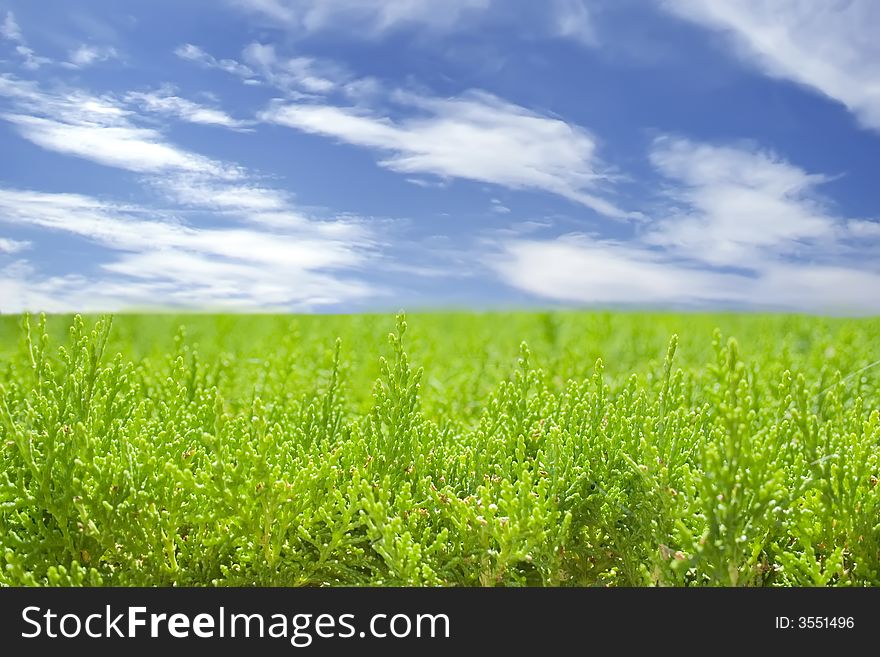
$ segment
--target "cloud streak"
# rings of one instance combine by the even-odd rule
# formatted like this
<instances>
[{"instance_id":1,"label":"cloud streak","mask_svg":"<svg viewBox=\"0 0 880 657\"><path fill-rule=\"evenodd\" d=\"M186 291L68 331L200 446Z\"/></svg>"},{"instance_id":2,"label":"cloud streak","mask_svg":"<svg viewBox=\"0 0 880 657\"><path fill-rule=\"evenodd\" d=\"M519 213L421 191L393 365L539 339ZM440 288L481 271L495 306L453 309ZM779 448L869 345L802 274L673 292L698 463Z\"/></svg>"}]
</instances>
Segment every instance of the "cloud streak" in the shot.
<instances>
[{"instance_id":1,"label":"cloud streak","mask_svg":"<svg viewBox=\"0 0 880 657\"><path fill-rule=\"evenodd\" d=\"M656 141L650 155L651 162L659 172L674 183L668 189L668 198L674 202L642 235L645 242L713 265L749 267L766 260L809 251L812 244L825 247L846 229L844 220L836 217L819 196L816 188L829 180L826 176L808 173L770 152L756 149L698 143L684 139L667 137Z\"/></svg>"},{"instance_id":2,"label":"cloud streak","mask_svg":"<svg viewBox=\"0 0 880 657\"><path fill-rule=\"evenodd\" d=\"M526 109L484 92L474 91L457 98L447 99L404 93L396 93L392 99L408 116L395 119L375 111L321 103L277 104L258 115L261 120L332 138L384 154L379 165L402 174L428 174L444 178L456 178L494 184L513 189L540 190L561 196L610 217L625 218L627 213L600 195L612 177L599 157L596 138L583 128Z\"/></svg>"},{"instance_id":3,"label":"cloud streak","mask_svg":"<svg viewBox=\"0 0 880 657\"><path fill-rule=\"evenodd\" d=\"M233 4L266 18L274 24L293 30L309 33L330 29L344 29L355 28L360 35L375 37L404 26L413 25L439 32L444 32L456 27L469 18L483 12L492 4L491 0L387 0L232 0Z\"/></svg>"},{"instance_id":4,"label":"cloud streak","mask_svg":"<svg viewBox=\"0 0 880 657\"><path fill-rule=\"evenodd\" d=\"M86 68L96 64L114 59L118 59L119 55L115 48L111 46L95 46L83 44L69 53L68 61L64 65L73 68Z\"/></svg>"},{"instance_id":5,"label":"cloud streak","mask_svg":"<svg viewBox=\"0 0 880 657\"><path fill-rule=\"evenodd\" d=\"M876 222L839 217L818 198L814 188L827 180L825 176L810 174L771 153L747 146L717 146L669 136L656 140L649 159L667 180L665 205L655 209L655 217L639 227L634 238L625 240L570 234L551 239L505 239L497 257L489 258L489 266L508 284L539 297L574 303L605 304L760 307L779 309L863 313L880 312L880 234Z\"/></svg>"},{"instance_id":6,"label":"cloud streak","mask_svg":"<svg viewBox=\"0 0 880 657\"><path fill-rule=\"evenodd\" d=\"M135 180L165 201L159 207L119 203L90 196L0 187L0 222L23 230L60 234L97 246L100 255L91 257L83 273L46 277L26 259L15 260L0 272L0 289L4 294L3 311L31 309L70 310L166 306L207 308L313 310L321 306L354 301L380 292L378 286L364 283L359 271L375 254L375 244L367 228L355 219L319 220L299 212L288 193L257 183L255 174L236 164L213 159L178 147L157 129L144 127L134 107L191 122L218 120L221 126L237 128L222 116L199 113L205 109L176 96L133 92L121 98L108 95L98 97L76 89L47 92L35 84L0 75L0 95L12 108L1 115L26 139L46 150L87 160L135 174ZM2 240L2 251L9 256L22 250L24 243ZM206 216L227 223L223 227L198 225Z\"/></svg>"},{"instance_id":7,"label":"cloud streak","mask_svg":"<svg viewBox=\"0 0 880 657\"><path fill-rule=\"evenodd\" d=\"M252 122L235 119L223 110L215 107L208 107L176 95L168 89L161 89L153 92L130 92L125 97L128 102L137 105L146 111L171 117L191 123L210 126L216 126L234 130L249 130Z\"/></svg>"},{"instance_id":8,"label":"cloud streak","mask_svg":"<svg viewBox=\"0 0 880 657\"><path fill-rule=\"evenodd\" d=\"M345 78L349 77L341 68L327 62L323 62L311 57L298 56L294 57L280 57L272 44L252 43L243 50L243 57L246 62L260 73L270 84L294 97L325 95L337 89Z\"/></svg>"},{"instance_id":9,"label":"cloud streak","mask_svg":"<svg viewBox=\"0 0 880 657\"><path fill-rule=\"evenodd\" d=\"M598 45L598 38L588 0L555 0L552 5L554 27L555 36L571 39L583 45L592 47Z\"/></svg>"},{"instance_id":10,"label":"cloud streak","mask_svg":"<svg viewBox=\"0 0 880 657\"><path fill-rule=\"evenodd\" d=\"M22 32L13 12L7 11L3 21L0 25L0 36L7 40L23 44L24 40Z\"/></svg>"},{"instance_id":11,"label":"cloud streak","mask_svg":"<svg viewBox=\"0 0 880 657\"><path fill-rule=\"evenodd\" d=\"M53 63L53 60L39 55L29 46L25 38L13 12L7 11L3 21L0 25L0 35L6 40L14 44L14 51L22 61L22 67L33 72L45 65Z\"/></svg>"},{"instance_id":12,"label":"cloud streak","mask_svg":"<svg viewBox=\"0 0 880 657\"><path fill-rule=\"evenodd\" d=\"M14 126L21 136L44 149L87 160L106 166L142 173L164 173L177 171L195 173L230 179L242 177L238 168L174 146L158 130L135 125L130 118L131 112L109 97L95 97L77 90L57 93L44 92L31 83L7 76L0 76L0 97L5 97L13 103L13 109L2 113L2 118Z\"/></svg>"},{"instance_id":13,"label":"cloud streak","mask_svg":"<svg viewBox=\"0 0 880 657\"><path fill-rule=\"evenodd\" d=\"M174 50L176 56L184 60L195 63L205 68L221 70L225 72L243 79L246 83L257 84L258 82L253 79L255 75L254 71L247 66L233 59L218 59L213 56L194 44L185 44Z\"/></svg>"},{"instance_id":14,"label":"cloud streak","mask_svg":"<svg viewBox=\"0 0 880 657\"><path fill-rule=\"evenodd\" d=\"M880 312L880 294L866 295L866 290L880 290L880 272L841 265L814 265L806 263L777 262L746 273L712 270L691 262L678 260L641 246L632 246L607 240L570 236L549 240L511 240L504 244L501 255L491 261L490 265L509 284L539 297L582 304L698 307L719 304L743 308L763 307L776 309L842 312L862 314Z\"/></svg>"},{"instance_id":15,"label":"cloud streak","mask_svg":"<svg viewBox=\"0 0 880 657\"><path fill-rule=\"evenodd\" d=\"M99 266L104 271L87 282L97 299L85 302L82 295L74 295L66 309L79 310L116 303L123 307L134 305L192 305L196 307L228 307L251 308L268 307L307 308L359 298L375 291L355 278L348 279L334 272L360 267L369 256L369 243L352 244L343 233L338 240L329 239L305 223L293 230L273 231L238 228L223 229L191 227L153 209L114 203L79 194L62 194L0 188L0 221L22 228L33 228L79 237L109 250L113 257ZM5 284L18 290L8 298L23 299L18 309L33 308L25 289L32 289L37 300L52 287L30 267L18 267ZM111 296L105 290L116 290Z\"/></svg>"},{"instance_id":16,"label":"cloud streak","mask_svg":"<svg viewBox=\"0 0 880 657\"><path fill-rule=\"evenodd\" d=\"M16 240L0 237L0 254L14 254L27 249L31 247L30 242Z\"/></svg>"},{"instance_id":17,"label":"cloud streak","mask_svg":"<svg viewBox=\"0 0 880 657\"><path fill-rule=\"evenodd\" d=\"M22 137L47 150L92 161L98 164L141 173L159 173L177 171L201 173L212 176L234 179L240 175L234 168L228 167L206 157L177 148L167 143L157 131L128 125L89 125L13 113L2 114L4 119L15 126Z\"/></svg>"},{"instance_id":18,"label":"cloud streak","mask_svg":"<svg viewBox=\"0 0 880 657\"><path fill-rule=\"evenodd\" d=\"M872 0L855 0L819 3L794 0L776 0L770 3L759 0L734 0L726 2L714 2L707 0L663 0L662 5L673 13L687 20L728 35L738 56L767 75L790 80L810 88L845 105L865 127L880 132L880 80L877 73L880 62L880 42L877 38L877 27L880 23L880 4Z\"/></svg>"}]
</instances>

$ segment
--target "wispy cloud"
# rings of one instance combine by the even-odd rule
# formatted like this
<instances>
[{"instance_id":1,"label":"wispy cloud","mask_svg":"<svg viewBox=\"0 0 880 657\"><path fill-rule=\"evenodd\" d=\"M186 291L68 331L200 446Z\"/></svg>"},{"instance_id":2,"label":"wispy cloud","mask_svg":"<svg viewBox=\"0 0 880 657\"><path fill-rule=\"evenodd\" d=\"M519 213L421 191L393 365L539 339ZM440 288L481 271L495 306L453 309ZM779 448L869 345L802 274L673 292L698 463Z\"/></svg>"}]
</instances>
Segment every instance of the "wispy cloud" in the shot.
<instances>
[{"instance_id":1,"label":"wispy cloud","mask_svg":"<svg viewBox=\"0 0 880 657\"><path fill-rule=\"evenodd\" d=\"M170 88L164 88L156 91L146 92L131 92L125 95L125 101L140 107L146 111L176 118L191 123L222 127L235 130L249 130L253 122L235 119L222 109L215 107L209 107L178 96Z\"/></svg>"},{"instance_id":2,"label":"wispy cloud","mask_svg":"<svg viewBox=\"0 0 880 657\"><path fill-rule=\"evenodd\" d=\"M95 97L80 91L45 92L32 83L7 76L0 76L0 97L5 97L13 103L13 110L5 112L0 116L15 127L24 138L48 150L92 161L107 166L143 173L156 173L178 171L196 173L231 179L241 177L238 168L180 148L170 143L158 130L135 125L130 118L130 112L110 97Z\"/></svg>"},{"instance_id":3,"label":"wispy cloud","mask_svg":"<svg viewBox=\"0 0 880 657\"><path fill-rule=\"evenodd\" d=\"M99 63L118 58L119 54L115 48L111 46L96 46L84 44L69 52L68 60L65 65L72 68L85 68Z\"/></svg>"},{"instance_id":4,"label":"wispy cloud","mask_svg":"<svg viewBox=\"0 0 880 657\"><path fill-rule=\"evenodd\" d=\"M262 120L329 137L386 154L379 165L404 174L430 174L444 178L459 178L495 184L514 189L541 190L564 197L611 217L626 217L625 212L599 194L611 177L598 155L596 138L585 129L502 100L488 93L474 91L457 98L447 99L404 93L394 94L391 99L406 116L395 119L378 111L319 103L277 104L260 114Z\"/></svg>"},{"instance_id":5,"label":"wispy cloud","mask_svg":"<svg viewBox=\"0 0 880 657\"><path fill-rule=\"evenodd\" d=\"M873 0L849 0L845 2L805 2L797 0L778 0L770 3L760 0L739 0L727 2L714 2L710 0L663 0L662 5L683 18L730 35L738 55L766 74L800 83L844 104L865 127L880 131L880 84L877 73L880 62L880 41L877 37L877 27L880 23L880 4Z\"/></svg>"},{"instance_id":6,"label":"wispy cloud","mask_svg":"<svg viewBox=\"0 0 880 657\"><path fill-rule=\"evenodd\" d=\"M441 32L452 28L485 10L492 4L492 0L263 0L232 0L233 4L263 16L278 25L305 32L315 32L328 29L353 28L362 36L376 36L405 25L417 25Z\"/></svg>"},{"instance_id":7,"label":"wispy cloud","mask_svg":"<svg viewBox=\"0 0 880 657\"><path fill-rule=\"evenodd\" d=\"M773 262L747 273L708 269L692 262L679 260L641 246L577 236L571 236L548 240L512 240L504 244L501 255L489 263L507 283L543 298L588 304L672 306L698 306L723 304L740 307L764 307L777 309L869 313L880 312L880 294L870 294L870 290L880 290L880 273L870 269L860 269L844 264L830 265L790 262Z\"/></svg>"},{"instance_id":8,"label":"wispy cloud","mask_svg":"<svg viewBox=\"0 0 880 657\"><path fill-rule=\"evenodd\" d=\"M22 228L63 234L98 245L104 251L89 258L89 267L68 276L45 276L27 260L17 260L0 272L0 287L4 292L3 311L30 308L72 310L166 305L196 307L313 309L323 305L351 301L377 292L377 286L365 284L357 272L376 251L369 230L354 218L318 219L298 211L289 193L260 184L258 176L237 164L214 159L176 146L161 130L145 127L139 111L148 109L184 120L217 119L179 97L134 93L123 96L95 96L78 89L44 91L38 84L0 75L0 97L12 108L0 116L17 128L21 135L44 149L133 173L146 192L154 191L159 204L134 206L80 194L63 194L0 187L0 222ZM206 215L226 223L223 227L197 225ZM4 241L4 252L19 245Z\"/></svg>"},{"instance_id":9,"label":"wispy cloud","mask_svg":"<svg viewBox=\"0 0 880 657\"><path fill-rule=\"evenodd\" d=\"M261 74L272 85L282 90L296 94L313 94L324 95L334 90L349 77L340 67L329 62L323 62L311 57L298 56L294 57L279 57L274 46L270 44L252 43L246 47L243 53L244 60Z\"/></svg>"},{"instance_id":10,"label":"wispy cloud","mask_svg":"<svg viewBox=\"0 0 880 657\"><path fill-rule=\"evenodd\" d=\"M185 151L165 142L160 133L155 130L130 126L86 125L46 118L12 113L6 113L3 118L14 125L22 136L44 149L89 160L102 165L144 173L158 173L172 171L197 172L224 178L238 178L238 172L206 157Z\"/></svg>"},{"instance_id":11,"label":"wispy cloud","mask_svg":"<svg viewBox=\"0 0 880 657\"><path fill-rule=\"evenodd\" d=\"M247 83L252 84L259 84L254 78L255 74L254 71L242 63L232 59L218 59L197 46L192 44L184 44L176 49L175 53L179 58L196 63L206 68L217 69L241 78Z\"/></svg>"},{"instance_id":12,"label":"wispy cloud","mask_svg":"<svg viewBox=\"0 0 880 657\"><path fill-rule=\"evenodd\" d=\"M819 242L824 251L846 227L846 220L836 217L817 192L817 187L829 180L826 176L809 173L785 161L773 153L754 148L725 146L697 143L684 139L667 137L656 141L650 156L652 163L666 178L674 182L668 189L668 198L674 202L647 229L642 239L647 243L664 247L682 255L716 265L749 267L765 260L809 251L810 245Z\"/></svg>"},{"instance_id":13,"label":"wispy cloud","mask_svg":"<svg viewBox=\"0 0 880 657\"><path fill-rule=\"evenodd\" d=\"M38 55L31 47L20 45L15 48L16 52L23 60L22 66L26 69L31 70L35 70L45 65L54 63L52 59Z\"/></svg>"},{"instance_id":14,"label":"wispy cloud","mask_svg":"<svg viewBox=\"0 0 880 657\"><path fill-rule=\"evenodd\" d=\"M0 36L14 44L14 50L21 60L23 68L30 70L36 70L45 65L53 63L53 61L49 58L38 55L28 44L19 25L13 12L7 11L4 19L0 26Z\"/></svg>"},{"instance_id":15,"label":"wispy cloud","mask_svg":"<svg viewBox=\"0 0 880 657\"><path fill-rule=\"evenodd\" d=\"M568 38L587 46L594 46L598 44L598 38L588 0L554 0L550 8L553 15L554 31L557 36Z\"/></svg>"},{"instance_id":16,"label":"wispy cloud","mask_svg":"<svg viewBox=\"0 0 880 657\"><path fill-rule=\"evenodd\" d=\"M278 190L248 183L236 184L225 181L219 182L197 176L177 176L173 178L153 179L154 186L175 202L187 206L209 208L213 210L243 212L279 212L287 210L291 206L287 195Z\"/></svg>"},{"instance_id":17,"label":"wispy cloud","mask_svg":"<svg viewBox=\"0 0 880 657\"><path fill-rule=\"evenodd\" d=\"M213 180L200 175L177 175L170 177L152 177L146 182L177 207L182 209L209 211L213 216L242 220L250 224L283 231L304 231L319 237L337 240L347 240L355 244L368 243L372 238L362 221L348 217L338 217L328 221L316 218L299 210L288 193L250 181L234 182Z\"/></svg>"},{"instance_id":18,"label":"wispy cloud","mask_svg":"<svg viewBox=\"0 0 880 657\"><path fill-rule=\"evenodd\" d=\"M220 69L240 78L247 84L254 85L266 84L282 92L286 98L294 100L313 100L336 93L355 99L368 98L379 92L379 83L371 77L357 78L336 61L301 55L281 55L273 43L252 42L243 49L240 61L232 59L219 60L195 45L187 44L178 48L175 52L179 57L206 67Z\"/></svg>"},{"instance_id":19,"label":"wispy cloud","mask_svg":"<svg viewBox=\"0 0 880 657\"><path fill-rule=\"evenodd\" d=\"M77 301L85 298L89 291L83 287L84 280L77 276L62 277L44 277L37 280L34 266L26 260L18 260L0 269L0 313L13 313L28 309L49 312L61 312L73 308ZM92 306L93 310L99 311L112 309L97 304Z\"/></svg>"},{"instance_id":20,"label":"wispy cloud","mask_svg":"<svg viewBox=\"0 0 880 657\"><path fill-rule=\"evenodd\" d=\"M14 254L27 249L31 246L30 242L26 241L15 240L7 238L0 237L0 254Z\"/></svg>"},{"instance_id":21,"label":"wispy cloud","mask_svg":"<svg viewBox=\"0 0 880 657\"><path fill-rule=\"evenodd\" d=\"M508 214L512 211L506 206L498 199L492 198L491 203L490 209L493 213L500 214Z\"/></svg>"},{"instance_id":22,"label":"wispy cloud","mask_svg":"<svg viewBox=\"0 0 880 657\"><path fill-rule=\"evenodd\" d=\"M820 311L873 312L880 310L880 231L875 231L876 222L837 216L815 192L815 187L828 180L825 176L808 173L773 154L750 146L719 146L670 137L657 139L651 153L651 162L667 179L667 204L629 240L570 234L551 239L508 239L490 265L507 283L537 296L571 302L608 304L691 305L720 304Z\"/></svg>"},{"instance_id":23,"label":"wispy cloud","mask_svg":"<svg viewBox=\"0 0 880 657\"><path fill-rule=\"evenodd\" d=\"M849 234L854 238L859 239L880 239L880 219L875 220L855 220L848 223Z\"/></svg>"},{"instance_id":24,"label":"wispy cloud","mask_svg":"<svg viewBox=\"0 0 880 657\"><path fill-rule=\"evenodd\" d=\"M152 249L161 251L174 249L227 258L260 262L279 267L312 268L350 266L363 261L362 253L346 244L312 239L308 234L310 226L301 225L285 232L256 231L244 228L212 229L187 226L166 215L163 221L144 218L164 215L155 209L114 203L79 194L56 194L0 188L0 208L6 220L18 225L28 225L75 234L117 250L136 252Z\"/></svg>"},{"instance_id":25,"label":"wispy cloud","mask_svg":"<svg viewBox=\"0 0 880 657\"><path fill-rule=\"evenodd\" d=\"M174 204L189 209L197 208L236 217L251 223L283 228L301 228L304 223L311 225L317 233L357 239L364 237L364 232L348 220L334 223L316 222L298 212L288 193L256 182L260 177L237 164L213 159L178 147L157 129L143 127L135 123L138 116L131 107L146 105L155 111L186 112L185 120L218 118L194 113L200 108L178 98L133 92L126 95L124 100L109 96L96 97L75 88L53 93L43 91L34 83L0 75L0 97L10 100L16 111L0 113L0 117L17 127L23 137L48 150L89 160L99 164L141 174L143 184Z\"/></svg>"},{"instance_id":26,"label":"wispy cloud","mask_svg":"<svg viewBox=\"0 0 880 657\"><path fill-rule=\"evenodd\" d=\"M24 41L22 32L13 12L9 11L8 10L3 21L0 25L0 34L5 39L15 42L21 43Z\"/></svg>"},{"instance_id":27,"label":"wispy cloud","mask_svg":"<svg viewBox=\"0 0 880 657\"><path fill-rule=\"evenodd\" d=\"M307 223L282 232L239 228L220 229L189 226L153 209L119 204L77 194L58 194L0 188L0 216L5 223L74 235L108 248L111 258L100 266L105 273L89 283L96 298L93 302L78 300L87 308L94 307L106 290L117 290L107 302L128 306L142 304L154 306L187 304L203 307L308 307L358 298L370 290L364 283L330 272L360 266L369 253L369 245L329 239L313 232ZM17 286L31 285L31 279L43 280L29 267L24 281L19 271ZM40 291L49 295L46 286L35 285L38 300ZM68 309L77 308L75 296ZM22 307L35 307L25 302Z\"/></svg>"}]
</instances>

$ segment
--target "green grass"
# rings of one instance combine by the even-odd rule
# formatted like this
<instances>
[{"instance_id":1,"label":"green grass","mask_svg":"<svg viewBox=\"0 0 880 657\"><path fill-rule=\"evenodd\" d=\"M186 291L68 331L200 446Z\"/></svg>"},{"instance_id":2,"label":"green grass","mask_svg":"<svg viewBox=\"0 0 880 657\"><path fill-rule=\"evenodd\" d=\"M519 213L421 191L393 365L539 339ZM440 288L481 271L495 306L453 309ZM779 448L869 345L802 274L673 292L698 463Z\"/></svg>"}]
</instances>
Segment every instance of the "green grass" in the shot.
<instances>
[{"instance_id":1,"label":"green grass","mask_svg":"<svg viewBox=\"0 0 880 657\"><path fill-rule=\"evenodd\" d=\"M559 312L388 316L118 316L112 321L54 316L46 322L0 317L0 541L2 585L610 585L880 585L880 365L880 320L785 316Z\"/></svg>"}]
</instances>

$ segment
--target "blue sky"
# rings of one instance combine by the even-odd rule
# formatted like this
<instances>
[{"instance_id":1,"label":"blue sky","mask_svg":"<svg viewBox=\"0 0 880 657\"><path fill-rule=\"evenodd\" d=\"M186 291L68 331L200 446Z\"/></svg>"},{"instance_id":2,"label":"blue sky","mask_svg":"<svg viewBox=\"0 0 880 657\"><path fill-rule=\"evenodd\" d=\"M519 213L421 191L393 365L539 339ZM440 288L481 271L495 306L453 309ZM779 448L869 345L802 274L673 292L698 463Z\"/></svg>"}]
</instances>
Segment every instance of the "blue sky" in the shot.
<instances>
[{"instance_id":1,"label":"blue sky","mask_svg":"<svg viewBox=\"0 0 880 657\"><path fill-rule=\"evenodd\" d=\"M590 0L154 0L149 3L0 0L0 312L177 308L327 312L434 307L580 306L761 309L855 313L880 312L880 40L880 4L871 0L830 1Z\"/></svg>"}]
</instances>

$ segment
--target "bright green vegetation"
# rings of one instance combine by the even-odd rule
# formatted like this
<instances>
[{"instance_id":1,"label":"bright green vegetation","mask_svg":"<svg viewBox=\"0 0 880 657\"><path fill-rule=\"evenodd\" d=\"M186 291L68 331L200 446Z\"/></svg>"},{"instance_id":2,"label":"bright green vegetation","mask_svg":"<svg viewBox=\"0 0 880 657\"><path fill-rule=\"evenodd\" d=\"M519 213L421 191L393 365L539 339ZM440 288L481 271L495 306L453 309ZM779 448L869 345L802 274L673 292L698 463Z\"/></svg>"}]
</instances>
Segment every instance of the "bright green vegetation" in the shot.
<instances>
[{"instance_id":1,"label":"bright green vegetation","mask_svg":"<svg viewBox=\"0 0 880 657\"><path fill-rule=\"evenodd\" d=\"M776 316L600 313L418 314L405 320L386 316L121 316L107 320L0 318L0 584L213 585L878 585L880 576L880 365L880 321Z\"/></svg>"}]
</instances>

